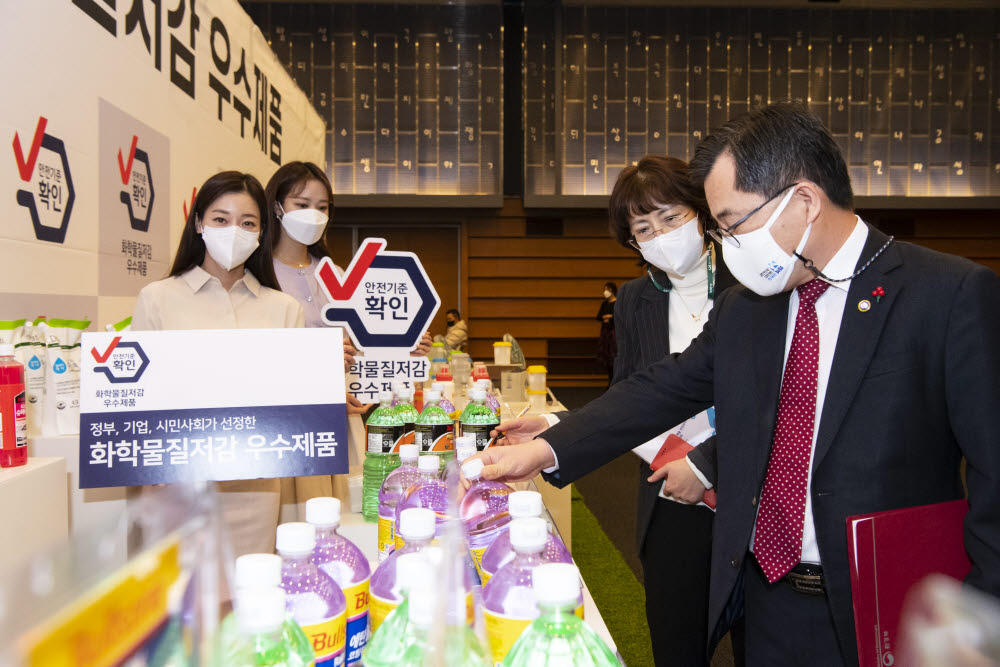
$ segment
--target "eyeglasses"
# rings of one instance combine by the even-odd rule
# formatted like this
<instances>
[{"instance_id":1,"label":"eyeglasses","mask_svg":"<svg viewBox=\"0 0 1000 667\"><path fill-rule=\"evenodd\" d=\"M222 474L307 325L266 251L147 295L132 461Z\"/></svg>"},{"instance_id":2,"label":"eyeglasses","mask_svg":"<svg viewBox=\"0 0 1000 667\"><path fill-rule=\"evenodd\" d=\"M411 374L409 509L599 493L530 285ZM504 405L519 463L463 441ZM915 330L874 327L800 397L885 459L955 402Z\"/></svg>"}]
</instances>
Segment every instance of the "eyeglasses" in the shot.
<instances>
[{"instance_id":1,"label":"eyeglasses","mask_svg":"<svg viewBox=\"0 0 1000 667\"><path fill-rule=\"evenodd\" d=\"M798 183L791 183L778 191L757 207L736 222L724 229L720 227L713 228L706 231L712 239L718 243L726 242L736 247L740 246L738 238L733 232L739 226L745 222L756 213L780 195L796 185Z\"/></svg>"},{"instance_id":2,"label":"eyeglasses","mask_svg":"<svg viewBox=\"0 0 1000 667\"><path fill-rule=\"evenodd\" d=\"M688 223L697 214L693 211L675 213L665 218L667 222L664 227L658 229L651 226L648 226L635 233L628 239L628 244L637 250L641 250L639 243L644 243L650 241L659 235L669 233L676 230L682 225ZM686 218L674 224L676 226L670 226L670 222L677 217L682 217L687 216Z\"/></svg>"}]
</instances>

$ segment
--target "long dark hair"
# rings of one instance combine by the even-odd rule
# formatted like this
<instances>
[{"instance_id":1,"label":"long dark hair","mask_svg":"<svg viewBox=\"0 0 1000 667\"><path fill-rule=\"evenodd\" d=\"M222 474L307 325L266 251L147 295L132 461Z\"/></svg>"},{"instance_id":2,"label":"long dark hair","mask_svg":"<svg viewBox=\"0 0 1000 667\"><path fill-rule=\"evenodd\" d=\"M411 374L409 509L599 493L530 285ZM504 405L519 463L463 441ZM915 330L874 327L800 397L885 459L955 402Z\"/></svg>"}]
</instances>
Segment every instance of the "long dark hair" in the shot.
<instances>
[{"instance_id":1,"label":"long dark hair","mask_svg":"<svg viewBox=\"0 0 1000 667\"><path fill-rule=\"evenodd\" d=\"M331 184L325 173L315 163L295 161L281 166L270 179L265 189L267 201L267 216L270 223L271 247L275 247L280 239L281 226L276 209L278 204L282 204L287 197L298 195L310 180L316 180L324 186L327 192L329 201L329 211L333 211L333 193ZM324 235L315 243L307 247L309 254L318 259L330 256L325 243L326 229Z\"/></svg>"},{"instance_id":2,"label":"long dark hair","mask_svg":"<svg viewBox=\"0 0 1000 667\"><path fill-rule=\"evenodd\" d=\"M204 262L206 249L202 236L196 230L196 223L202 219L211 204L224 195L236 193L247 193L256 203L260 211L260 230L259 246L243 264L264 287L280 290L273 268L272 257L273 247L270 218L265 215L267 201L263 188L258 180L250 174L236 171L223 171L209 178L198 191L192 208L188 215L175 258L169 276L177 276Z\"/></svg>"}]
</instances>

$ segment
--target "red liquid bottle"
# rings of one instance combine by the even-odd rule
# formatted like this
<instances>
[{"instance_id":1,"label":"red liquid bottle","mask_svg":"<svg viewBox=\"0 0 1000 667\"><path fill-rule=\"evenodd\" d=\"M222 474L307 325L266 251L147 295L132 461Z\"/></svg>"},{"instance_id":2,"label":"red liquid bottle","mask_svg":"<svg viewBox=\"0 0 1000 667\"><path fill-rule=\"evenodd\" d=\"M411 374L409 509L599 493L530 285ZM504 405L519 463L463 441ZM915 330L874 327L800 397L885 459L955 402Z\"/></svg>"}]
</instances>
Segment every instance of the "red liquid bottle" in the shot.
<instances>
[{"instance_id":1,"label":"red liquid bottle","mask_svg":"<svg viewBox=\"0 0 1000 667\"><path fill-rule=\"evenodd\" d=\"M0 467L6 468L25 465L27 461L27 434L24 377L24 366L15 360L13 344L0 344L0 444Z\"/></svg>"}]
</instances>

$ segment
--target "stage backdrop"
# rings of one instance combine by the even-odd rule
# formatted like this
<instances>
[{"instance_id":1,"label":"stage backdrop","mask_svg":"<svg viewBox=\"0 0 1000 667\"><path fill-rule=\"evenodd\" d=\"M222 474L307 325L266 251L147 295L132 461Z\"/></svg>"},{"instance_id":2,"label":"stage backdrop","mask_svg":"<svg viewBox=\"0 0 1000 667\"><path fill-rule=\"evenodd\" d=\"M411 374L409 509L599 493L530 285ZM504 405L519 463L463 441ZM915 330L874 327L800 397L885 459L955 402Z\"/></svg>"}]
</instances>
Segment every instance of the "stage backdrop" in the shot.
<instances>
[{"instance_id":1,"label":"stage backdrop","mask_svg":"<svg viewBox=\"0 0 1000 667\"><path fill-rule=\"evenodd\" d=\"M91 331L131 314L136 294L143 285L166 276L195 188L216 171L232 169L254 173L264 184L278 166L292 160L310 160L323 166L325 125L269 48L266 40L235 0L1 0L6 35L0 44L2 94L0 105L0 319L39 316L92 319Z\"/></svg>"}]
</instances>

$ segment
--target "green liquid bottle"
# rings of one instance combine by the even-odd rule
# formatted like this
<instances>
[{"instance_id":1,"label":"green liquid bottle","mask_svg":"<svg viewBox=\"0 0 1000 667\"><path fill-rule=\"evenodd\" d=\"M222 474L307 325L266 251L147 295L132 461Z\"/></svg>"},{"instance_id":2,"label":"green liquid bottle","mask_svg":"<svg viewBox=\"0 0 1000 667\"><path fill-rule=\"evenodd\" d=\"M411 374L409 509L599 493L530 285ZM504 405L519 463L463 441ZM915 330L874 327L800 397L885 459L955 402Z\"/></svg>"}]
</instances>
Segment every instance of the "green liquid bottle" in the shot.
<instances>
[{"instance_id":1,"label":"green liquid bottle","mask_svg":"<svg viewBox=\"0 0 1000 667\"><path fill-rule=\"evenodd\" d=\"M371 637L364 650L363 659L365 667L394 667L408 646L407 641L412 638L408 612L408 593L412 586L420 585L434 577L434 571L423 552L401 554L396 560L396 581L403 596L403 601L389 613Z\"/></svg>"},{"instance_id":2,"label":"green liquid bottle","mask_svg":"<svg viewBox=\"0 0 1000 667\"><path fill-rule=\"evenodd\" d=\"M214 657L214 667L311 667L315 661L315 655L301 628L288 618L285 608L285 593L280 588L240 589L235 600L235 623L222 623Z\"/></svg>"},{"instance_id":3,"label":"green liquid bottle","mask_svg":"<svg viewBox=\"0 0 1000 667\"><path fill-rule=\"evenodd\" d=\"M371 414L366 423L366 453L363 469L362 512L366 521L376 522L378 517L378 492L387 475L400 465L398 447L403 435L403 422L392 406L392 391L384 391L379 394L380 404Z\"/></svg>"},{"instance_id":4,"label":"green liquid bottle","mask_svg":"<svg viewBox=\"0 0 1000 667\"><path fill-rule=\"evenodd\" d=\"M405 651L395 663L395 667L421 667L428 664L454 665L465 667L485 667L489 665L484 648L472 629L464 624L456 625L448 624L434 613L438 611L436 596L441 594L430 586L418 585L411 589L407 602L408 626L404 637Z\"/></svg>"},{"instance_id":5,"label":"green liquid bottle","mask_svg":"<svg viewBox=\"0 0 1000 667\"><path fill-rule=\"evenodd\" d=\"M480 387L475 387L469 390L470 401L459 418L462 436L474 436L477 451L483 451L487 446L490 440L490 432L500 423L493 409L486 405L486 391Z\"/></svg>"},{"instance_id":6,"label":"green liquid bottle","mask_svg":"<svg viewBox=\"0 0 1000 667\"><path fill-rule=\"evenodd\" d=\"M438 455L444 464L454 459L454 422L440 405L441 393L432 389L425 393L425 405L423 410L417 418L414 425L415 431L415 442L419 446L421 454L432 453Z\"/></svg>"},{"instance_id":7,"label":"green liquid bottle","mask_svg":"<svg viewBox=\"0 0 1000 667\"><path fill-rule=\"evenodd\" d=\"M616 667L621 664L601 638L574 613L581 591L578 569L573 565L561 563L539 565L533 572L532 583L541 615L520 635L508 654L503 664L507 667L526 667L538 665L549 667Z\"/></svg>"},{"instance_id":8,"label":"green liquid bottle","mask_svg":"<svg viewBox=\"0 0 1000 667\"><path fill-rule=\"evenodd\" d=\"M415 444L415 422L420 414L416 409L412 403L413 393L413 389L401 388L396 394L396 404L395 409L396 413L403 422L403 433L400 444Z\"/></svg>"}]
</instances>

